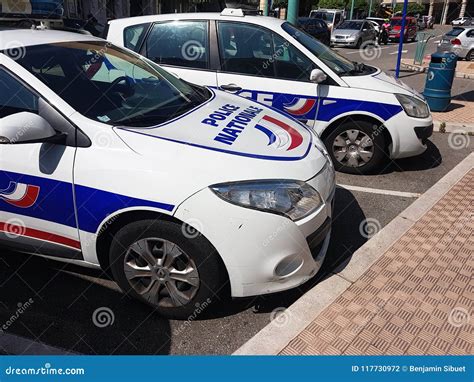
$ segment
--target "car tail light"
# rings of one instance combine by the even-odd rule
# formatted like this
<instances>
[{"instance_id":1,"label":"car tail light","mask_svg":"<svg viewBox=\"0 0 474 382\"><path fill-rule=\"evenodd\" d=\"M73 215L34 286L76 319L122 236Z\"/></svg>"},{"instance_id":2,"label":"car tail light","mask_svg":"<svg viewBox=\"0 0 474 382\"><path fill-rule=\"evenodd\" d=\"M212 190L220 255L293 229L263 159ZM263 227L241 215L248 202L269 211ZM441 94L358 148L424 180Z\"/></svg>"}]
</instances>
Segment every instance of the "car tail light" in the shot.
<instances>
[{"instance_id":1,"label":"car tail light","mask_svg":"<svg viewBox=\"0 0 474 382\"><path fill-rule=\"evenodd\" d=\"M461 45L461 41L457 38L456 38L452 40L451 39L451 44L454 45Z\"/></svg>"}]
</instances>

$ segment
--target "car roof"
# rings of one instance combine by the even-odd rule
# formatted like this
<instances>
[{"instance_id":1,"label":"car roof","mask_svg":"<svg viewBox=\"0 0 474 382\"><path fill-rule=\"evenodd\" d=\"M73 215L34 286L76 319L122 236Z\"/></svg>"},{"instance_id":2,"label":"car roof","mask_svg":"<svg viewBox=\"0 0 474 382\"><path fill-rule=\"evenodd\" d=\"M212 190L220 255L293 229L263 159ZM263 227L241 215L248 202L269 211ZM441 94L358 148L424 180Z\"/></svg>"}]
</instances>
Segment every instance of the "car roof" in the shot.
<instances>
[{"instance_id":1,"label":"car roof","mask_svg":"<svg viewBox=\"0 0 474 382\"><path fill-rule=\"evenodd\" d=\"M276 28L287 21L271 17L250 15L238 16L221 15L220 13L172 13L168 14L141 16L117 19L109 21L109 24L123 28L128 26L159 21L178 20L220 20L240 22L247 22L262 25L271 28Z\"/></svg>"},{"instance_id":2,"label":"car roof","mask_svg":"<svg viewBox=\"0 0 474 382\"><path fill-rule=\"evenodd\" d=\"M103 41L103 40L92 36L69 32L62 31L46 30L16 29L12 30L0 30L0 50L19 48L30 46L63 42L84 41Z\"/></svg>"}]
</instances>

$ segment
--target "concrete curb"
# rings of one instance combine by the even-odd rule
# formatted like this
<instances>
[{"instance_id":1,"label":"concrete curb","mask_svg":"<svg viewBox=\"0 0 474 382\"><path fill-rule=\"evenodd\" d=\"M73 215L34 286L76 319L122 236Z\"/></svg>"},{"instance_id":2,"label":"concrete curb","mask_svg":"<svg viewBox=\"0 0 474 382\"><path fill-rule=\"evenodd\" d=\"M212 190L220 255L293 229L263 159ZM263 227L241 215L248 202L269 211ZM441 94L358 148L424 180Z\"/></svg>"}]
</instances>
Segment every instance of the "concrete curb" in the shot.
<instances>
[{"instance_id":1,"label":"concrete curb","mask_svg":"<svg viewBox=\"0 0 474 382\"><path fill-rule=\"evenodd\" d=\"M282 319L275 319L235 352L234 355L274 355L280 353L282 349L306 327L328 306L351 285L357 280L404 234L470 170L474 167L474 153L472 153L460 163L373 237L355 252L347 266L336 269L328 277L306 293L285 311Z\"/></svg>"},{"instance_id":2,"label":"concrete curb","mask_svg":"<svg viewBox=\"0 0 474 382\"><path fill-rule=\"evenodd\" d=\"M445 124L444 128L445 132L449 133L456 132L454 133L467 134L474 134L474 124L446 122L435 120L433 123L433 129L435 132L439 132L442 124Z\"/></svg>"},{"instance_id":3,"label":"concrete curb","mask_svg":"<svg viewBox=\"0 0 474 382\"><path fill-rule=\"evenodd\" d=\"M423 66L410 64L404 63L402 61L401 66L402 68L410 70L416 72L422 73L426 72L428 68ZM465 73L456 71L455 73L455 77L457 78L468 79L474 79L474 73Z\"/></svg>"}]
</instances>

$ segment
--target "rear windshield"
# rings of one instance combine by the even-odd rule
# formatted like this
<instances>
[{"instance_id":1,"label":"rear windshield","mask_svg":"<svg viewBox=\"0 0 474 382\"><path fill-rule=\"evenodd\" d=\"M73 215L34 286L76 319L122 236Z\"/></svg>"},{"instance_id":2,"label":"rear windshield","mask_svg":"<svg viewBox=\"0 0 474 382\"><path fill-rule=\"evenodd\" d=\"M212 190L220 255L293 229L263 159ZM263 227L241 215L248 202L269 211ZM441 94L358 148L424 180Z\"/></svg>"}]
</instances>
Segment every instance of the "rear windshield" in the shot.
<instances>
[{"instance_id":1,"label":"rear windshield","mask_svg":"<svg viewBox=\"0 0 474 382\"><path fill-rule=\"evenodd\" d=\"M453 29L447 33L445 34L448 36L457 36L461 34L464 30L464 28L455 28Z\"/></svg>"},{"instance_id":2,"label":"rear windshield","mask_svg":"<svg viewBox=\"0 0 474 382\"><path fill-rule=\"evenodd\" d=\"M320 19L330 23L332 23L334 18L334 13L326 12L316 12L311 16L317 19Z\"/></svg>"}]
</instances>

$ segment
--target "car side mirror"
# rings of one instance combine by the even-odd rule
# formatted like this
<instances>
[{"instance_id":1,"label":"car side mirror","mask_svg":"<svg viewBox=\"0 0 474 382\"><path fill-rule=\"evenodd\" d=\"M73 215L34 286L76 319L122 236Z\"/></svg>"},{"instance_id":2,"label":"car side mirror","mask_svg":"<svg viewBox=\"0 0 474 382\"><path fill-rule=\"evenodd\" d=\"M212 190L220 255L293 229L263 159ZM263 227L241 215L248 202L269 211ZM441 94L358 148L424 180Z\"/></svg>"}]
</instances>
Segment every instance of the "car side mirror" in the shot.
<instances>
[{"instance_id":1,"label":"car side mirror","mask_svg":"<svg viewBox=\"0 0 474 382\"><path fill-rule=\"evenodd\" d=\"M310 74L310 81L314 83L321 83L327 80L327 76L322 70L318 69L313 69Z\"/></svg>"},{"instance_id":2,"label":"car side mirror","mask_svg":"<svg viewBox=\"0 0 474 382\"><path fill-rule=\"evenodd\" d=\"M0 119L0 144L16 144L39 143L46 142L57 143L61 142L61 138L65 138L65 134L58 134L44 118L36 114L29 112L19 112Z\"/></svg>"}]
</instances>

